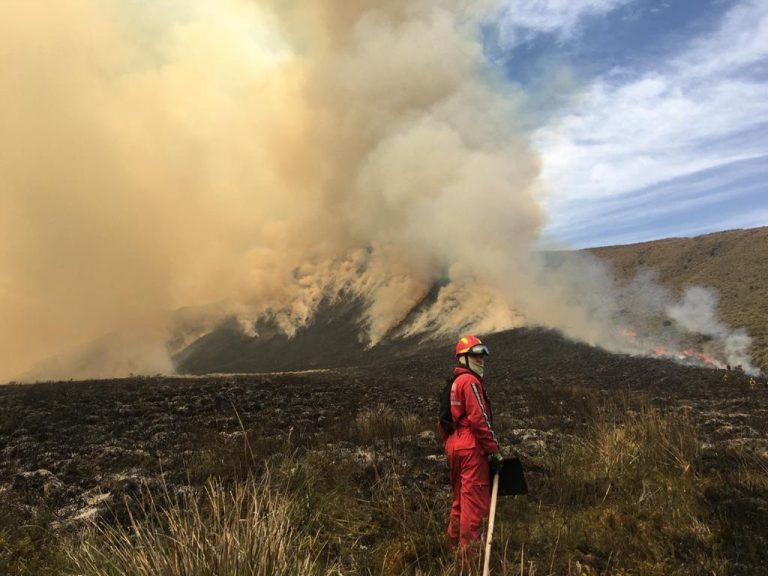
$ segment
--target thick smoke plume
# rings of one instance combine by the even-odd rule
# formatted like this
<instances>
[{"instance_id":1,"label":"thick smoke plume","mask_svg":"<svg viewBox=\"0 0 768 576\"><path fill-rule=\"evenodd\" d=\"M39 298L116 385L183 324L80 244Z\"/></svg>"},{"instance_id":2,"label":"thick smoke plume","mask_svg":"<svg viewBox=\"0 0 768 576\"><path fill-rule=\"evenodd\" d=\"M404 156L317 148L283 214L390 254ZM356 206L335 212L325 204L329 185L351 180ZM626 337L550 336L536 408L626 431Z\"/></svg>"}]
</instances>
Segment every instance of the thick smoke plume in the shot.
<instances>
[{"instance_id":1,"label":"thick smoke plume","mask_svg":"<svg viewBox=\"0 0 768 576\"><path fill-rule=\"evenodd\" d=\"M446 284L435 303L402 331L475 329L488 332L528 322L561 328L569 336L602 345L614 342L622 311L608 273L584 274L583 267L542 262L532 249L545 218L539 205L538 160L520 126L523 97L484 59L479 27L494 14L494 2L398 0L288 3L275 0L159 0L151 2L80 0L48 3L8 0L0 4L0 160L0 381L26 373L27 378L104 376L172 371L167 344L174 333L176 348L228 315L238 316L247 331L262 314L270 313L288 334L308 321L323 298L351 290L369 301L367 339L372 344L399 323L439 278ZM611 292L608 307L596 295ZM681 311L679 326L689 329Z\"/></svg>"}]
</instances>

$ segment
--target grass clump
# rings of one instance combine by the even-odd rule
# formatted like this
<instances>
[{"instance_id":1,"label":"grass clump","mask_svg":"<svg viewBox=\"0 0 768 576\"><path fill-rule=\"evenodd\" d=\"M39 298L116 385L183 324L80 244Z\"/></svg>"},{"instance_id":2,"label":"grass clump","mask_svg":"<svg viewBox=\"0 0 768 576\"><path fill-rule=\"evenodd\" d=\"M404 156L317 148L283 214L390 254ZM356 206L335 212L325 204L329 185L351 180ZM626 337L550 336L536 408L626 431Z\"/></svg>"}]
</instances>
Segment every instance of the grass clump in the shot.
<instances>
[{"instance_id":1,"label":"grass clump","mask_svg":"<svg viewBox=\"0 0 768 576\"><path fill-rule=\"evenodd\" d=\"M417 416L412 414L401 415L387 405L381 404L373 408L359 411L347 433L350 439L362 444L373 444L380 442L389 447L393 447L399 439L416 433L423 429L423 424Z\"/></svg>"},{"instance_id":2,"label":"grass clump","mask_svg":"<svg viewBox=\"0 0 768 576\"><path fill-rule=\"evenodd\" d=\"M74 573L96 576L120 575L129 576L181 576L264 575L331 574L333 567L320 560L324 545L318 533L306 530L297 520L300 513L297 502L273 485L269 473L258 479L251 478L228 486L220 480L209 480L200 495L190 490L174 499L166 492L160 501L150 496L140 511L131 514L128 526L94 524L89 535L70 554Z\"/></svg>"},{"instance_id":3,"label":"grass clump","mask_svg":"<svg viewBox=\"0 0 768 576\"><path fill-rule=\"evenodd\" d=\"M548 462L550 476L541 487L542 492L538 510L531 510L528 503L518 502L508 506L506 516L512 519L505 527L511 538L525 544L537 561L537 567L548 574L571 573L578 562L582 574L588 567L597 573L656 574L722 574L725 566L717 551L717 530L703 502L705 483L697 471L700 454L700 444L695 426L686 412L666 412L646 407L638 411L627 411L619 420L614 416L601 415L583 436L574 438Z\"/></svg>"},{"instance_id":4,"label":"grass clump","mask_svg":"<svg viewBox=\"0 0 768 576\"><path fill-rule=\"evenodd\" d=\"M52 515L43 507L36 508L25 505L14 498L7 492L0 492L0 573L4 576L22 576L26 575L47 576L58 576L66 563L66 555L55 532L51 529Z\"/></svg>"}]
</instances>

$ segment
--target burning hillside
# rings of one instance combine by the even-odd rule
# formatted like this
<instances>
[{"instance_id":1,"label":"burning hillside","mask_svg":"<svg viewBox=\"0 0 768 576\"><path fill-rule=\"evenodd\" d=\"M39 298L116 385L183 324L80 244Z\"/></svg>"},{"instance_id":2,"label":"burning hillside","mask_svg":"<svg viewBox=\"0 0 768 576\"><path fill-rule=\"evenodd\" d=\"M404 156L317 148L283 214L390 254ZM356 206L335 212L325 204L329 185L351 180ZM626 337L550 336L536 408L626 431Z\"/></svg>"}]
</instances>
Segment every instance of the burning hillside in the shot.
<instances>
[{"instance_id":1,"label":"burning hillside","mask_svg":"<svg viewBox=\"0 0 768 576\"><path fill-rule=\"evenodd\" d=\"M441 317L435 310L445 305L439 286L435 288L408 312L404 319L375 342L371 342L366 329L368 303L363 298L350 294L342 294L336 298L323 300L310 320L288 332L280 327L280 315L272 315L245 326L235 318L231 318L189 344L179 347L174 360L180 373L239 372L307 369L362 365L402 355L415 355L441 347L448 349L455 333L467 330L474 331L485 320L480 313L479 319L458 315ZM741 331L725 330L720 337L713 336L711 330L702 332L686 332L666 316L655 328L648 318L634 318L645 330L624 329L615 333L612 341L600 341L602 348L625 355L666 359L681 364L715 369L736 368L750 375L759 375L759 370L752 365L747 354L750 339ZM501 332L497 329L482 333ZM517 321L524 324L519 315Z\"/></svg>"},{"instance_id":2,"label":"burning hillside","mask_svg":"<svg viewBox=\"0 0 768 576\"><path fill-rule=\"evenodd\" d=\"M689 336L702 335L717 343L716 361L740 364L751 372L748 336L718 321L716 296L706 291L670 292L644 275L619 280L604 262L587 254L542 254L535 248L546 219L539 173L540 161L533 147L525 102L536 97L507 82L502 70L484 56L482 29L496 9L496 2L414 2L407 0L296 3L195 0L186 3L130 4L85 0L44 10L15 0L0 7L0 39L17 57L0 70L0 79L15 90L0 96L5 166L0 184L0 316L0 379L82 378L173 372L174 359L194 356L188 347L233 319L247 337L265 340L270 333L298 336L325 314L322 308L352 298L362 306L350 334L365 348L399 337L423 339L468 330L489 333L523 325L555 328L570 338L618 352L648 354L659 344L678 353ZM650 346L615 338L623 329L642 330L649 318L673 323Z\"/></svg>"}]
</instances>

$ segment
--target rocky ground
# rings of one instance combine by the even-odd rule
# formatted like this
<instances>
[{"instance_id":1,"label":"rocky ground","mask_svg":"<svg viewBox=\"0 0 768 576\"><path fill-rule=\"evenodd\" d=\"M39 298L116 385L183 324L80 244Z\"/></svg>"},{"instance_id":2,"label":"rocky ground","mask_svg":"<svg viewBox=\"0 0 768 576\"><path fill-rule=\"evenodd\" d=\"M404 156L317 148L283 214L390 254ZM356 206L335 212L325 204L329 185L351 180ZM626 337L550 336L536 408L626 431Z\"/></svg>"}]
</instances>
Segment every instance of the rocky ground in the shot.
<instances>
[{"instance_id":1,"label":"rocky ground","mask_svg":"<svg viewBox=\"0 0 768 576\"><path fill-rule=\"evenodd\" d=\"M126 379L103 381L41 383L0 387L0 496L24 509L45 508L59 527L76 527L89 517L121 518L125 501L145 484L162 482L173 491L200 482L218 469L231 474L246 462L243 454L267 455L285 449L322 450L331 458L369 461L373 467L385 465L388 458L409 462L408 482L447 493L448 480L440 443L433 433L438 393L452 364L450 349L427 347L364 366L290 373ZM576 434L594 414L614 402L649 403L664 410L689 412L702 437L702 473L719 474L735 458L747 458L768 475L768 387L763 379L754 380L733 372L681 366L659 360L617 356L566 341L553 332L518 329L487 338L493 354L488 364L488 387L502 444L531 464L545 452L556 451L563 439ZM713 509L756 531L768 534L768 493L747 483L732 485L726 480L709 492ZM527 470L534 499L538 483L546 482L547 472L533 463ZM397 414L401 423L382 438L380 421ZM378 421L377 437L365 438L365 419ZM402 418L408 416L409 427L403 429Z\"/></svg>"}]
</instances>

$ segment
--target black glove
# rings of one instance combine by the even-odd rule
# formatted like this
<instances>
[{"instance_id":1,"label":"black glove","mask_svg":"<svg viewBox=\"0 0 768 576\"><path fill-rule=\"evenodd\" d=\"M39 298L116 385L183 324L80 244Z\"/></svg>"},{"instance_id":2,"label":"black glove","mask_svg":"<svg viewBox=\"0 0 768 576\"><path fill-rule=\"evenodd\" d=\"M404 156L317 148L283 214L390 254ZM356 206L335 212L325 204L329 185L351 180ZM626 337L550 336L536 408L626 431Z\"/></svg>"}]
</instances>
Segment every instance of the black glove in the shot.
<instances>
[{"instance_id":1,"label":"black glove","mask_svg":"<svg viewBox=\"0 0 768 576\"><path fill-rule=\"evenodd\" d=\"M497 453L492 454L489 459L491 467L492 472L497 475L501 472L503 465L503 455L499 452L495 452Z\"/></svg>"}]
</instances>

